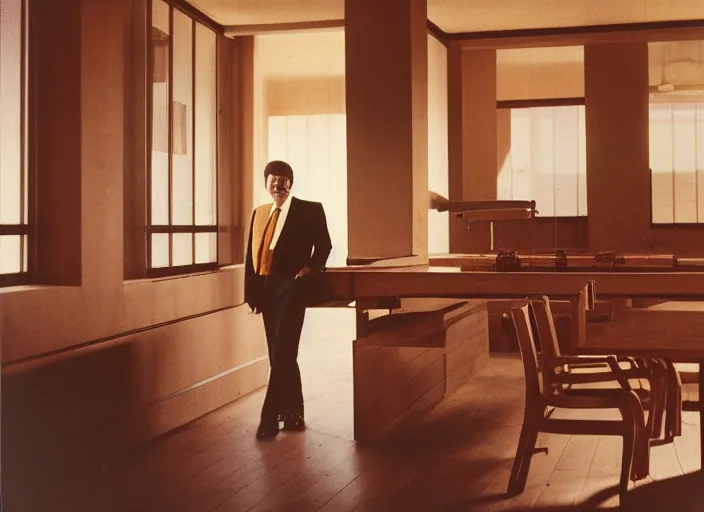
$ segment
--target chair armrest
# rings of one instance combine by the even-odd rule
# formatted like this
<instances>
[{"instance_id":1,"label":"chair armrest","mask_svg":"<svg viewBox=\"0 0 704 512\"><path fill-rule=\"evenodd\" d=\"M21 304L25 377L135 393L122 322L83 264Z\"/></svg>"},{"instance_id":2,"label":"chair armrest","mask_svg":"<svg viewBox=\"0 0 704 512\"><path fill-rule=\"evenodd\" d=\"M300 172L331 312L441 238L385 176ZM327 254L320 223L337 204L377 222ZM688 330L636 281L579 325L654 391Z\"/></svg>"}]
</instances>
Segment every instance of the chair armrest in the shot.
<instances>
[{"instance_id":1,"label":"chair armrest","mask_svg":"<svg viewBox=\"0 0 704 512\"><path fill-rule=\"evenodd\" d=\"M617 381L624 390L631 390L631 387L626 376L626 372L620 367L615 356L561 356L553 358L548 362L550 367L557 368L564 365L571 366L579 366L580 364L598 364L607 365L611 371L612 376L610 379L608 375L603 375L603 382L611 380ZM560 381L560 372L554 372L554 378Z\"/></svg>"}]
</instances>

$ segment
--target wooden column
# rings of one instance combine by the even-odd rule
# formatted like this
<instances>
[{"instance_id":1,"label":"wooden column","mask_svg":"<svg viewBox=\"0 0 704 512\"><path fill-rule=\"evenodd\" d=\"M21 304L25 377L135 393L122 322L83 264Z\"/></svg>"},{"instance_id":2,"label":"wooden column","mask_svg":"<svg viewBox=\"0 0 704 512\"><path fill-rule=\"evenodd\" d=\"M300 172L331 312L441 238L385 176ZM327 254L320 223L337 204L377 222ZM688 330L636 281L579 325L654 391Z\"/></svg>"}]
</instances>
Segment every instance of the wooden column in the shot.
<instances>
[{"instance_id":1,"label":"wooden column","mask_svg":"<svg viewBox=\"0 0 704 512\"><path fill-rule=\"evenodd\" d=\"M427 254L428 179L427 174L427 0L346 0L345 5L345 26L348 196L349 258L398 257Z\"/></svg>"},{"instance_id":2,"label":"wooden column","mask_svg":"<svg viewBox=\"0 0 704 512\"><path fill-rule=\"evenodd\" d=\"M448 119L450 200L492 200L497 198L497 121L496 98L496 50L463 50L461 41L451 41L448 50ZM488 224L474 223L468 233L465 222L450 217L450 252L469 252L488 250L490 241Z\"/></svg>"},{"instance_id":3,"label":"wooden column","mask_svg":"<svg viewBox=\"0 0 704 512\"><path fill-rule=\"evenodd\" d=\"M650 243L650 210L649 137L648 57L647 42L622 44L594 44L585 46L585 69L587 180L589 246L591 251L643 251Z\"/></svg>"},{"instance_id":4,"label":"wooden column","mask_svg":"<svg viewBox=\"0 0 704 512\"><path fill-rule=\"evenodd\" d=\"M79 285L82 279L82 245L81 228L82 214L81 175L83 160L81 133L92 128L83 126L82 110L81 57L81 2L77 0L59 2L43 0L29 3L30 32L29 51L30 56L28 72L32 99L29 104L28 128L31 135L28 163L33 175L36 201L42 208L32 208L31 219L36 228L36 261L35 276L38 283L57 285ZM104 125L106 121L97 116L94 125ZM111 85L122 87L121 79Z\"/></svg>"}]
</instances>

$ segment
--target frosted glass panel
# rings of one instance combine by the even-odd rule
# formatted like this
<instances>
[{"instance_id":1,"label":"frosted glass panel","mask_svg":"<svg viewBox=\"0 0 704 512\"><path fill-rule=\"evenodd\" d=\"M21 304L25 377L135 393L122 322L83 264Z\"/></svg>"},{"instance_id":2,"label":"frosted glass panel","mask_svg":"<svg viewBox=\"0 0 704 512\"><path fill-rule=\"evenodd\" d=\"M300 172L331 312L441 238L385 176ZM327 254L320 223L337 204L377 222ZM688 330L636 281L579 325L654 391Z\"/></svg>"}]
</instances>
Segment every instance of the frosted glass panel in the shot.
<instances>
[{"instance_id":1,"label":"frosted glass panel","mask_svg":"<svg viewBox=\"0 0 704 512\"><path fill-rule=\"evenodd\" d=\"M535 200L539 216L582 216L587 214L586 181L586 146L584 106L541 107L511 110L511 146L497 178L497 198L509 200Z\"/></svg>"},{"instance_id":2,"label":"frosted glass panel","mask_svg":"<svg viewBox=\"0 0 704 512\"><path fill-rule=\"evenodd\" d=\"M196 225L214 225L216 221L215 201L216 163L216 130L217 116L216 93L216 34L211 30L200 24L196 24L196 64L195 87L196 98L195 113L195 177Z\"/></svg>"},{"instance_id":3,"label":"frosted glass panel","mask_svg":"<svg viewBox=\"0 0 704 512\"><path fill-rule=\"evenodd\" d=\"M195 263L198 264L217 262L217 233L195 233Z\"/></svg>"},{"instance_id":4,"label":"frosted glass panel","mask_svg":"<svg viewBox=\"0 0 704 512\"><path fill-rule=\"evenodd\" d=\"M178 10L173 10L174 31L173 38L173 82L172 113L172 187L173 215L172 222L176 225L187 225L193 222L193 104L193 54L192 50L193 36L193 21Z\"/></svg>"},{"instance_id":5,"label":"frosted glass panel","mask_svg":"<svg viewBox=\"0 0 704 512\"><path fill-rule=\"evenodd\" d=\"M327 266L338 266L346 264L347 250L347 204L346 159L346 119L344 114L325 115L271 116L268 121L268 160L285 160L292 166L294 173L293 195L302 199L317 201L322 203L325 211L333 247ZM262 174L255 172L255 204L269 203L271 199L264 187Z\"/></svg>"},{"instance_id":6,"label":"frosted glass panel","mask_svg":"<svg viewBox=\"0 0 704 512\"><path fill-rule=\"evenodd\" d=\"M22 259L21 237L18 235L5 235L0 237L0 274L7 274L18 273L22 271Z\"/></svg>"},{"instance_id":7,"label":"frosted glass panel","mask_svg":"<svg viewBox=\"0 0 704 512\"><path fill-rule=\"evenodd\" d=\"M172 235L173 237L173 260L172 264L175 266L184 265L189 265L193 264L193 235L189 233L176 233Z\"/></svg>"},{"instance_id":8,"label":"frosted glass panel","mask_svg":"<svg viewBox=\"0 0 704 512\"><path fill-rule=\"evenodd\" d=\"M164 234L160 233L151 235L151 264L152 268L169 267L169 234Z\"/></svg>"},{"instance_id":9,"label":"frosted glass panel","mask_svg":"<svg viewBox=\"0 0 704 512\"><path fill-rule=\"evenodd\" d=\"M152 122L151 126L152 134L151 165L151 223L155 225L164 225L169 224L169 165L168 142L169 100L169 74L170 62L168 57L170 44L169 21L169 6L161 0L153 0L152 5L152 62L154 70L152 84Z\"/></svg>"}]
</instances>

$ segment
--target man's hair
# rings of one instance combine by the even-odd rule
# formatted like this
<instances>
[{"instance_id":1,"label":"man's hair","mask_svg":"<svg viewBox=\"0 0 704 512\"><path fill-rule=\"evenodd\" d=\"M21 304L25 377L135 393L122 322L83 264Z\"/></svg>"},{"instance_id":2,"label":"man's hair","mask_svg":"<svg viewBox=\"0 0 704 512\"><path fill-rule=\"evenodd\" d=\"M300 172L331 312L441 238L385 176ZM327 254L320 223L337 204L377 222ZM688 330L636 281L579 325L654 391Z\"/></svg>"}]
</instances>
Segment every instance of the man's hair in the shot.
<instances>
[{"instance_id":1,"label":"man's hair","mask_svg":"<svg viewBox=\"0 0 704 512\"><path fill-rule=\"evenodd\" d=\"M265 167L264 172L264 179L266 183L269 175L282 176L288 178L292 185L294 180L293 170L289 164L283 161L277 160L269 162Z\"/></svg>"}]
</instances>

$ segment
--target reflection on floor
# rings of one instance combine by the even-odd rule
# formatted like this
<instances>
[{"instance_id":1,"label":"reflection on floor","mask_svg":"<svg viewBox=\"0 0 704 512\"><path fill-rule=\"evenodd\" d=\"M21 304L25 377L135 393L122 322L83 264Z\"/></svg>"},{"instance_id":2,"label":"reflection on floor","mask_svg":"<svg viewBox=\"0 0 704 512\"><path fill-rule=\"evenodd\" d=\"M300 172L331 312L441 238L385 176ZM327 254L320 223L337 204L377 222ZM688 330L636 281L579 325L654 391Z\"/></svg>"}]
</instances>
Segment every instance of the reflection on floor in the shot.
<instances>
[{"instance_id":1,"label":"reflection on floor","mask_svg":"<svg viewBox=\"0 0 704 512\"><path fill-rule=\"evenodd\" d=\"M9 512L122 511L226 512L231 511L462 510L495 511L528 509L549 510L585 510L581 503L603 490L602 508L619 504L613 487L619 479L620 439L607 437L540 435L539 444L549 448L549 453L534 456L525 493L509 501L504 494L521 423L524 388L520 361L516 356L493 357L489 368L427 416L418 431L380 446L358 446L352 439L352 388L351 341L353 334L353 311L310 311L300 353L309 428L305 433L282 433L275 442L257 443L254 438L263 392L253 394L101 468L78 472L65 472L38 488L35 496L27 497L27 506ZM632 492L634 510L704 510L704 475L694 472L699 466L698 426L694 414L685 414L684 435L674 444L652 449L652 479L639 484Z\"/></svg>"}]
</instances>

